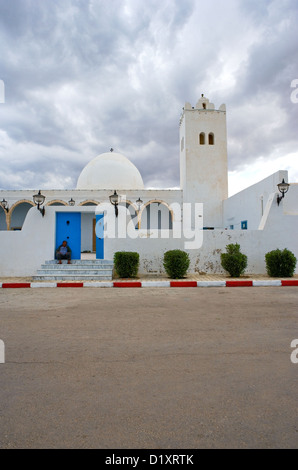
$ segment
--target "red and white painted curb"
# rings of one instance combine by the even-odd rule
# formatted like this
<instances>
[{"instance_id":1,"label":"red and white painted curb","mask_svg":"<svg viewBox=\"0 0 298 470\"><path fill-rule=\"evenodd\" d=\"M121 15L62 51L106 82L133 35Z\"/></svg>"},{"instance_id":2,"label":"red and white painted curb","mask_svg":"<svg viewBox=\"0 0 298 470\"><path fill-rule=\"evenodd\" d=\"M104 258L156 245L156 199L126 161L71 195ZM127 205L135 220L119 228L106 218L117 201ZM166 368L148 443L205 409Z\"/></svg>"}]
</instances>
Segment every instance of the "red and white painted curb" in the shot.
<instances>
[{"instance_id":1,"label":"red and white painted curb","mask_svg":"<svg viewBox=\"0 0 298 470\"><path fill-rule=\"evenodd\" d=\"M196 281L192 280L160 281L113 281L75 282L77 281L69 282L6 282L0 283L0 288L51 288L56 287L61 288L96 287L108 288L112 287L119 288L135 288L158 287L185 287L183 288L190 287L270 287L274 286L278 287L287 286L298 286L298 279L290 279L286 280L240 280Z\"/></svg>"}]
</instances>

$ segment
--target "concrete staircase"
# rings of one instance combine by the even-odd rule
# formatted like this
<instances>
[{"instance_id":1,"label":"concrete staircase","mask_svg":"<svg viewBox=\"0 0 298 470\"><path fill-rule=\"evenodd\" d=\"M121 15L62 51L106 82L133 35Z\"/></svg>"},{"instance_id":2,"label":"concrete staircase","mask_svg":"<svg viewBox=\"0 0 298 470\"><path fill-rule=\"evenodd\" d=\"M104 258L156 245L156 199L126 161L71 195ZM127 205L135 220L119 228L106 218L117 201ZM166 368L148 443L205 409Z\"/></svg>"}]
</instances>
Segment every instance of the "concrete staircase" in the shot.
<instances>
[{"instance_id":1,"label":"concrete staircase","mask_svg":"<svg viewBox=\"0 0 298 470\"><path fill-rule=\"evenodd\" d=\"M50 260L45 262L33 277L33 280L45 280L43 281L52 280L70 280L68 281L77 280L85 281L96 280L112 280L113 274L113 260L86 259L84 260L80 260L72 260L71 264L67 264L67 260L62 260L62 264L58 264L57 260Z\"/></svg>"}]
</instances>

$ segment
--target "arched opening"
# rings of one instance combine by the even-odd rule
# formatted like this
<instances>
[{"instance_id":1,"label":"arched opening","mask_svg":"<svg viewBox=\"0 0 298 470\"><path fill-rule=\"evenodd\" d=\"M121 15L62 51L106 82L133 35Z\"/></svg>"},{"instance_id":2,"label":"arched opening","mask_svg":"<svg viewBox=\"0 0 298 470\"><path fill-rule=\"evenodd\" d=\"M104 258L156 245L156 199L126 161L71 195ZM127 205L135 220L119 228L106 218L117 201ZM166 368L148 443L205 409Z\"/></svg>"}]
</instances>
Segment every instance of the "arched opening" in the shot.
<instances>
[{"instance_id":1,"label":"arched opening","mask_svg":"<svg viewBox=\"0 0 298 470\"><path fill-rule=\"evenodd\" d=\"M123 206L127 208L129 212L127 223L129 223L130 219L131 221L132 219L136 230L140 228L139 226L138 219L138 213L134 204L130 201L127 201L126 199L125 203L120 201L119 206Z\"/></svg>"},{"instance_id":2,"label":"arched opening","mask_svg":"<svg viewBox=\"0 0 298 470\"><path fill-rule=\"evenodd\" d=\"M199 141L200 145L204 145L205 143L205 133L203 132L201 132L199 136Z\"/></svg>"},{"instance_id":3,"label":"arched opening","mask_svg":"<svg viewBox=\"0 0 298 470\"><path fill-rule=\"evenodd\" d=\"M34 204L28 201L24 201L17 203L11 208L10 229L11 230L21 230L23 226L24 221L28 212L34 205Z\"/></svg>"},{"instance_id":4,"label":"arched opening","mask_svg":"<svg viewBox=\"0 0 298 470\"><path fill-rule=\"evenodd\" d=\"M52 200L54 201L50 201L45 205L50 206L66 206L67 204L67 203L61 200Z\"/></svg>"},{"instance_id":5,"label":"arched opening","mask_svg":"<svg viewBox=\"0 0 298 470\"><path fill-rule=\"evenodd\" d=\"M100 203L93 200L87 200L85 201L84 201L80 203L79 202L79 206L96 206Z\"/></svg>"},{"instance_id":6,"label":"arched opening","mask_svg":"<svg viewBox=\"0 0 298 470\"><path fill-rule=\"evenodd\" d=\"M208 139L209 143L209 145L214 145L214 135L213 133L209 133Z\"/></svg>"},{"instance_id":7,"label":"arched opening","mask_svg":"<svg viewBox=\"0 0 298 470\"><path fill-rule=\"evenodd\" d=\"M173 227L173 222L172 213L169 208L164 202L160 201L153 201L146 204L142 211L141 216L141 229L156 229L160 230L165 229L171 230Z\"/></svg>"},{"instance_id":8,"label":"arched opening","mask_svg":"<svg viewBox=\"0 0 298 470\"><path fill-rule=\"evenodd\" d=\"M7 230L6 215L6 211L2 208L4 207L0 206L0 231L5 231Z\"/></svg>"}]
</instances>

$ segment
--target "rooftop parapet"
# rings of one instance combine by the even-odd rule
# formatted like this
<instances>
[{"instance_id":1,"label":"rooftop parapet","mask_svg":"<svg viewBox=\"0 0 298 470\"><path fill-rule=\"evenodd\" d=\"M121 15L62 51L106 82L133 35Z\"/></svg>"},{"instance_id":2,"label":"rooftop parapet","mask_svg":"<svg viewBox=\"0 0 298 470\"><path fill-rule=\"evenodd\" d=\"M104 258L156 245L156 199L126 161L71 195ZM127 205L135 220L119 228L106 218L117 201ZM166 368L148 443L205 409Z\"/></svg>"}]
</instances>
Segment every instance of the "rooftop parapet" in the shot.
<instances>
[{"instance_id":1,"label":"rooftop parapet","mask_svg":"<svg viewBox=\"0 0 298 470\"><path fill-rule=\"evenodd\" d=\"M188 102L185 103L180 119L180 125L183 118L184 112L185 111L192 111L196 110L201 111L217 111L226 112L226 105L222 103L218 110L216 110L214 104L210 102L208 98L206 98L203 93L200 98L197 102L195 107L194 107Z\"/></svg>"}]
</instances>

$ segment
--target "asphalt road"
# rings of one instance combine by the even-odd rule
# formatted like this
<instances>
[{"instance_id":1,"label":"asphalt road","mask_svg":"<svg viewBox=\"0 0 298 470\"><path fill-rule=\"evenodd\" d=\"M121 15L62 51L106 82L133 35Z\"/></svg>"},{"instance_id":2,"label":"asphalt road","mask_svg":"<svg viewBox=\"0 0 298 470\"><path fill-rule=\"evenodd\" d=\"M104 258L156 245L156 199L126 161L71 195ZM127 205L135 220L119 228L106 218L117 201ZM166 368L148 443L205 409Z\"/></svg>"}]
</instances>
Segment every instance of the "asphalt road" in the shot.
<instances>
[{"instance_id":1,"label":"asphalt road","mask_svg":"<svg viewBox=\"0 0 298 470\"><path fill-rule=\"evenodd\" d=\"M298 287L207 288L174 288L110 289L106 288L2 289L0 293L0 338L5 342L5 363L0 365L0 445L1 449L20 448L174 449L231 448L298 448L298 365L291 362L291 342L298 337Z\"/></svg>"}]
</instances>

